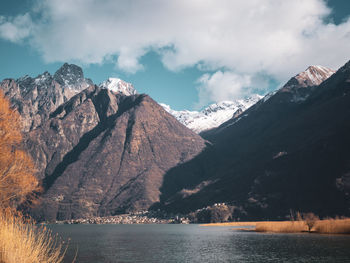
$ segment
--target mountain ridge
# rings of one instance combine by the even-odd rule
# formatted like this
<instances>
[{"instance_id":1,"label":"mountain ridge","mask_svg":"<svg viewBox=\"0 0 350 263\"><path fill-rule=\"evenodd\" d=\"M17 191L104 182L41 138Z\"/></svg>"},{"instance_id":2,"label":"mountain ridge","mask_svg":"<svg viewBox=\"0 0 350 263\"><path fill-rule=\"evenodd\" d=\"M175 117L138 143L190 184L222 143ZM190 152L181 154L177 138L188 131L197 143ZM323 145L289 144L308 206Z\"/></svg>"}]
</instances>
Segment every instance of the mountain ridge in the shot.
<instances>
[{"instance_id":1,"label":"mountain ridge","mask_svg":"<svg viewBox=\"0 0 350 263\"><path fill-rule=\"evenodd\" d=\"M186 110L178 111L172 110L169 105L161 103L160 104L165 110L171 114L181 123L195 132L199 133L216 127L233 117L234 115L237 116L253 105L260 100L263 96L257 95L259 94L255 94L247 98L234 101L223 101L216 103L212 104L200 111L190 111Z\"/></svg>"}]
</instances>

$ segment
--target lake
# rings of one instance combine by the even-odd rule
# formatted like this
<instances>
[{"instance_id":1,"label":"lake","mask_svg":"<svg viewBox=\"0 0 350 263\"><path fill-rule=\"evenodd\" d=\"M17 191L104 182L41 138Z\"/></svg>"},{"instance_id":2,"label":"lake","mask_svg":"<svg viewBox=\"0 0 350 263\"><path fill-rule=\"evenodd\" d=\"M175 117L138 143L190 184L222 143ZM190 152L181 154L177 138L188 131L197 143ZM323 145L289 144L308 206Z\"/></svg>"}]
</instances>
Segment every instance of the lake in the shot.
<instances>
[{"instance_id":1,"label":"lake","mask_svg":"<svg viewBox=\"0 0 350 263\"><path fill-rule=\"evenodd\" d=\"M340 235L300 234L276 234L239 231L233 230L233 227L204 227L197 225L50 225L51 230L65 239L71 239L65 262L71 262L77 250L77 262L91 263L106 262L235 262L350 262L350 236Z\"/></svg>"}]
</instances>

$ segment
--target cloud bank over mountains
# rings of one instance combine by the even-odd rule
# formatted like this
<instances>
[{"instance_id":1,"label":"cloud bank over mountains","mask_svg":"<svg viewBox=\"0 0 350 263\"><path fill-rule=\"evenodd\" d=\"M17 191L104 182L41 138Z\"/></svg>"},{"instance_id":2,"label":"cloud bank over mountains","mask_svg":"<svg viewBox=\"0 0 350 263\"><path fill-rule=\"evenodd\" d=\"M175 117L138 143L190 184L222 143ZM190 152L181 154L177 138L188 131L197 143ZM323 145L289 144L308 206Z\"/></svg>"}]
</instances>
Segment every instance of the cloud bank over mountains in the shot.
<instances>
[{"instance_id":1,"label":"cloud bank over mountains","mask_svg":"<svg viewBox=\"0 0 350 263\"><path fill-rule=\"evenodd\" d=\"M38 0L35 6L27 13L12 17L0 17L0 37L16 43L27 43L40 53L46 62L76 61L84 64L101 63L113 61L120 70L133 73L144 68L139 59L150 51L160 54L164 66L173 71L195 66L205 71L210 71L212 75L205 74L199 80L199 94L207 98L202 100L217 100L223 97L240 97L246 93L245 87L259 74L269 76L281 82L312 64L337 68L348 59L344 54L350 54L350 18L337 25L325 21L332 11L323 0L297 0L293 1L271 0L232 1L228 0L214 1L187 0L171 1L154 0L146 1L140 0L122 1L106 0L102 1L92 0Z\"/></svg>"}]
</instances>

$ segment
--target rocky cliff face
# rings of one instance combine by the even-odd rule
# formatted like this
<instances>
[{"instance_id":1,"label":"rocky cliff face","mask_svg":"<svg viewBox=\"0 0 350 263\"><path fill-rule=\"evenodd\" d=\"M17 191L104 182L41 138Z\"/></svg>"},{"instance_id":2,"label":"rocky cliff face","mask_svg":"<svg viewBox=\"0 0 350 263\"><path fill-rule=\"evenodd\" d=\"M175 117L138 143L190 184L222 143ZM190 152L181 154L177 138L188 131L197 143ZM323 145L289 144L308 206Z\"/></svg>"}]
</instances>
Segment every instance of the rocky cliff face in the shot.
<instances>
[{"instance_id":1,"label":"rocky cliff face","mask_svg":"<svg viewBox=\"0 0 350 263\"><path fill-rule=\"evenodd\" d=\"M92 85L92 81L88 79L85 79L81 68L80 68L75 65L70 65L66 63L52 76L50 73L46 72L34 78L27 76L25 76L16 80L12 79L5 79L0 83L0 87L4 92L7 97L11 98L11 102L21 115L23 124L23 130L27 132L36 128L44 123L47 119L50 113L63 103L79 92L91 85Z\"/></svg>"},{"instance_id":2,"label":"rocky cliff face","mask_svg":"<svg viewBox=\"0 0 350 263\"><path fill-rule=\"evenodd\" d=\"M19 110L25 122L25 145L33 157L38 168L38 176L43 182L44 189L40 204L30 212L38 219L48 220L78 218L82 217L112 215L123 212L147 209L150 205L158 201L164 174L171 168L192 158L204 149L205 141L180 123L147 95L133 95L129 96L93 85L83 90L81 85L74 86L74 79L79 83L85 82L77 67L67 67L66 63L53 77L46 73L43 82L39 82L40 76L34 79L6 80L2 82L2 88ZM35 96L36 90L40 91L40 96ZM76 77L74 72L78 72ZM61 76L59 80L56 76Z\"/></svg>"}]
</instances>

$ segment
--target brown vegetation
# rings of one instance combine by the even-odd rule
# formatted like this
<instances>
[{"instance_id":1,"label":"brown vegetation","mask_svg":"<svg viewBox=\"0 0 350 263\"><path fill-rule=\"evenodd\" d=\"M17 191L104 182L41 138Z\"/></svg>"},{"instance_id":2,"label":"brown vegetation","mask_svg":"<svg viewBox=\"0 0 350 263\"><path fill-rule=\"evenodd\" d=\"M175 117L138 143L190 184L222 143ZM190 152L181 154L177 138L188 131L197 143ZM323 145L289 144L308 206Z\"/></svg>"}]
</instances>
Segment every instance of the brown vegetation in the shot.
<instances>
[{"instance_id":1,"label":"brown vegetation","mask_svg":"<svg viewBox=\"0 0 350 263\"><path fill-rule=\"evenodd\" d=\"M307 232L308 230L307 226L304 221L271 221L269 222L260 222L256 224L256 226L255 230L258 232L275 232L288 233L303 232Z\"/></svg>"},{"instance_id":2,"label":"brown vegetation","mask_svg":"<svg viewBox=\"0 0 350 263\"><path fill-rule=\"evenodd\" d=\"M328 219L317 221L317 223L315 226L315 232L319 233L330 234L350 234L350 220L349 218L341 219L337 218L339 219Z\"/></svg>"},{"instance_id":3,"label":"brown vegetation","mask_svg":"<svg viewBox=\"0 0 350 263\"><path fill-rule=\"evenodd\" d=\"M350 234L350 219L326 219L324 220L318 220L314 221L313 228L309 228L306 221L292 221L270 222L261 222L256 224L256 232L274 232L289 233L304 232L308 232L328 234Z\"/></svg>"},{"instance_id":4,"label":"brown vegetation","mask_svg":"<svg viewBox=\"0 0 350 263\"><path fill-rule=\"evenodd\" d=\"M308 228L308 232L310 233L313 227L314 227L316 223L319 219L319 217L312 213L307 213L303 215L303 218L304 222Z\"/></svg>"},{"instance_id":5,"label":"brown vegetation","mask_svg":"<svg viewBox=\"0 0 350 263\"><path fill-rule=\"evenodd\" d=\"M10 104L1 91L0 92L0 172L0 206L5 207L12 206L22 202L26 199L27 195L39 189L38 182L34 175L35 171L32 159L30 157L26 152L21 149L20 145L22 140L19 117L18 113L10 108Z\"/></svg>"},{"instance_id":6,"label":"brown vegetation","mask_svg":"<svg viewBox=\"0 0 350 263\"><path fill-rule=\"evenodd\" d=\"M34 175L35 171L33 162L29 155L21 148L21 144L22 138L19 118L19 114L11 108L9 103L0 90L0 191L0 263L22 263L61 262L65 251L62 251L62 244L58 242L57 238L53 238L50 232L44 228L36 227L32 220L24 218L21 213L14 210L16 206L26 200L31 193L39 190L39 183Z\"/></svg>"},{"instance_id":7,"label":"brown vegetation","mask_svg":"<svg viewBox=\"0 0 350 263\"><path fill-rule=\"evenodd\" d=\"M62 242L58 241L58 237L53 237L50 231L49 231L44 227L37 227L32 220L26 219L19 213L12 210L4 210L0 212L0 262L9 263L19 263L17 262L26 263L51 263L62 262L65 251L62 246Z\"/></svg>"},{"instance_id":8,"label":"brown vegetation","mask_svg":"<svg viewBox=\"0 0 350 263\"><path fill-rule=\"evenodd\" d=\"M302 215L298 213L296 219L292 218L292 221L267 221L245 222L232 222L220 223L204 224L200 226L255 226L255 231L258 232L290 233L308 232L326 234L350 234L350 219L348 218L325 219L321 220L316 216L310 213Z\"/></svg>"}]
</instances>

